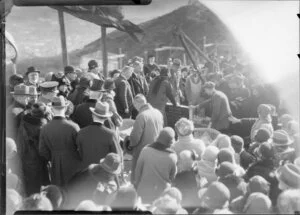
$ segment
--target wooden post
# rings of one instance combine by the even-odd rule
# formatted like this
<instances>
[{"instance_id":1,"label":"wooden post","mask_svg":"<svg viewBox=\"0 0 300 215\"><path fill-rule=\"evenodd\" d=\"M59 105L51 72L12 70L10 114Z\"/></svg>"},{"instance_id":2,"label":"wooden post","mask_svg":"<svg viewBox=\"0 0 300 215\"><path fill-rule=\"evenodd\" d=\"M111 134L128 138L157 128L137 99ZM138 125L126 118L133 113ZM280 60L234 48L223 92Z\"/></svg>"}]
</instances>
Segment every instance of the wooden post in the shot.
<instances>
[{"instance_id":1,"label":"wooden post","mask_svg":"<svg viewBox=\"0 0 300 215\"><path fill-rule=\"evenodd\" d=\"M205 48L206 42L206 36L204 36L203 39L203 52L206 53L206 46Z\"/></svg>"},{"instance_id":2,"label":"wooden post","mask_svg":"<svg viewBox=\"0 0 300 215\"><path fill-rule=\"evenodd\" d=\"M6 134L6 128L5 130L6 124L6 111L5 113L6 107L6 65L5 58L6 60L5 45L5 20L4 13L5 11L4 2L0 2L3 3L3 6L0 6L0 40L1 38L0 49L1 56L0 63L1 68L0 71L0 102L1 100L0 106L1 110L0 117L0 125L1 129L0 134L1 148L0 152L1 154L0 167L1 165L0 172L0 185L3 192L0 193L0 214L5 214L6 208L6 188L5 190L6 184L6 152L5 148Z\"/></svg>"},{"instance_id":3,"label":"wooden post","mask_svg":"<svg viewBox=\"0 0 300 215\"><path fill-rule=\"evenodd\" d=\"M122 69L123 65L123 57L119 57L118 59L119 65L118 64L119 69ZM119 55L123 54L122 53L122 48L119 48Z\"/></svg>"},{"instance_id":4,"label":"wooden post","mask_svg":"<svg viewBox=\"0 0 300 215\"><path fill-rule=\"evenodd\" d=\"M62 11L58 11L59 20L60 30L61 45L62 49L62 57L63 65L64 67L68 65L69 64L67 48L66 39L65 25L64 20L64 15Z\"/></svg>"},{"instance_id":5,"label":"wooden post","mask_svg":"<svg viewBox=\"0 0 300 215\"><path fill-rule=\"evenodd\" d=\"M102 49L102 62L103 70L103 74L105 78L108 76L108 58L107 54L106 39L106 27L101 26L101 33Z\"/></svg>"}]
</instances>

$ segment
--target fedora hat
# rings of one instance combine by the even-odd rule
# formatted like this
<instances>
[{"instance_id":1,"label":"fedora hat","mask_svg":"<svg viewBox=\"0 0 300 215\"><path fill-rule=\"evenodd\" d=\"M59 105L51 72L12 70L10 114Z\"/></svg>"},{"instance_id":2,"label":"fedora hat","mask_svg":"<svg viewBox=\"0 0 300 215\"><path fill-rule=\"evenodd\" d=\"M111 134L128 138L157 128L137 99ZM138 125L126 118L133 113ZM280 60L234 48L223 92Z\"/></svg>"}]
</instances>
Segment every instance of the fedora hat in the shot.
<instances>
[{"instance_id":1,"label":"fedora hat","mask_svg":"<svg viewBox=\"0 0 300 215\"><path fill-rule=\"evenodd\" d=\"M122 163L121 159L119 155L115 153L110 153L106 155L106 157L100 160L100 165L103 169L112 174L116 174L116 175L121 173L121 163Z\"/></svg>"},{"instance_id":2,"label":"fedora hat","mask_svg":"<svg viewBox=\"0 0 300 215\"><path fill-rule=\"evenodd\" d=\"M38 70L36 70L36 68L32 66L28 68L26 74L27 77L30 73L39 73L40 75L40 71Z\"/></svg>"},{"instance_id":3,"label":"fedora hat","mask_svg":"<svg viewBox=\"0 0 300 215\"><path fill-rule=\"evenodd\" d=\"M99 102L101 101L97 102L95 108L90 108L90 111L95 115L99 117L101 117L108 118L112 116L114 114L110 111L109 110L109 104L106 102Z\"/></svg>"},{"instance_id":4,"label":"fedora hat","mask_svg":"<svg viewBox=\"0 0 300 215\"><path fill-rule=\"evenodd\" d=\"M278 147L279 146L287 146L292 144L292 140L289 137L286 131L282 130L278 130L273 133L273 145Z\"/></svg>"},{"instance_id":5,"label":"fedora hat","mask_svg":"<svg viewBox=\"0 0 300 215\"><path fill-rule=\"evenodd\" d=\"M57 108L63 108L69 106L70 103L62 96L57 96L59 97L54 97L52 100L52 107Z\"/></svg>"},{"instance_id":6,"label":"fedora hat","mask_svg":"<svg viewBox=\"0 0 300 215\"><path fill-rule=\"evenodd\" d=\"M14 87L14 91L10 93L13 95L29 95L29 86L22 84L18 84L20 85L17 85Z\"/></svg>"},{"instance_id":7,"label":"fedora hat","mask_svg":"<svg viewBox=\"0 0 300 215\"><path fill-rule=\"evenodd\" d=\"M283 166L276 171L276 176L278 180L279 181L283 183L289 187L293 188L298 189L300 188L300 168L295 165L296 164L288 163Z\"/></svg>"}]
</instances>

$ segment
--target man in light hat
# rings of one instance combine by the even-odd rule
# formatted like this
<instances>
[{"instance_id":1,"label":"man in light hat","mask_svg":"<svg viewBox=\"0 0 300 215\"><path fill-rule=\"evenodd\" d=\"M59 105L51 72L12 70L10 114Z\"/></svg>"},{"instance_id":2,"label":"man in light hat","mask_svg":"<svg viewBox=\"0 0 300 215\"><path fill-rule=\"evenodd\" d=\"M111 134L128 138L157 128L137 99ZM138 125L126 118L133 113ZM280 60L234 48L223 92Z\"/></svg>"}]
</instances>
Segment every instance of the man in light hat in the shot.
<instances>
[{"instance_id":1,"label":"man in light hat","mask_svg":"<svg viewBox=\"0 0 300 215\"><path fill-rule=\"evenodd\" d=\"M296 156L295 151L295 149L291 147L292 143L293 143L291 139L289 137L286 131L282 130L278 130L274 132L272 140L272 143L275 149L276 153L277 162L287 162L285 161L293 162Z\"/></svg>"},{"instance_id":2,"label":"man in light hat","mask_svg":"<svg viewBox=\"0 0 300 215\"><path fill-rule=\"evenodd\" d=\"M168 187L174 179L176 175L177 171L176 162L177 164L177 154L169 147L174 143L175 137L175 133L173 129L169 127L164 127L160 132L155 142L143 148L140 154L136 165L134 181L133 183L135 186L144 203L150 203L160 195L162 191Z\"/></svg>"},{"instance_id":3,"label":"man in light hat","mask_svg":"<svg viewBox=\"0 0 300 215\"><path fill-rule=\"evenodd\" d=\"M40 81L39 79L40 71L35 68L36 67L32 67L34 66L28 68L26 73L25 76L27 79L28 80L24 83L28 86L34 86L38 88L39 88L39 81Z\"/></svg>"},{"instance_id":4,"label":"man in light hat","mask_svg":"<svg viewBox=\"0 0 300 215\"><path fill-rule=\"evenodd\" d=\"M81 158L81 169L87 168L90 164L95 163L106 156L107 154L112 153L117 153L118 139L114 131L109 129L104 126L104 122L113 115L109 110L109 104L105 102L98 101L94 107L90 107L90 111L92 112L93 123L90 125L80 130L77 135L76 144L78 148L79 154Z\"/></svg>"},{"instance_id":5,"label":"man in light hat","mask_svg":"<svg viewBox=\"0 0 300 215\"><path fill-rule=\"evenodd\" d=\"M125 66L122 70L120 75L115 81L116 90L115 88L116 95L114 100L117 108L118 112L122 118L130 118L132 114L133 104L133 96L131 87L129 83L128 84L128 80L132 75L133 71L133 67Z\"/></svg>"},{"instance_id":6,"label":"man in light hat","mask_svg":"<svg viewBox=\"0 0 300 215\"><path fill-rule=\"evenodd\" d=\"M39 148L39 152L46 160L50 162L51 168L50 166L51 183L58 186L62 186L68 183L69 179L77 172L80 163L77 149L76 144L76 140L77 134L79 130L79 126L73 122L66 119L65 113L69 104L62 95L58 97L54 97L52 101L52 111L54 116L52 121L51 121L42 128L40 133Z\"/></svg>"},{"instance_id":7,"label":"man in light hat","mask_svg":"<svg viewBox=\"0 0 300 215\"><path fill-rule=\"evenodd\" d=\"M159 133L163 128L163 117L160 111L152 107L147 101L144 95L138 94L134 99L134 105L136 109L137 109L139 113L134 123L132 131L130 137L130 146L129 146L132 150L132 154L133 158L132 163L132 175L131 180L134 181L134 174L137 161L141 151L145 146L154 142L157 137Z\"/></svg>"},{"instance_id":8,"label":"man in light hat","mask_svg":"<svg viewBox=\"0 0 300 215\"><path fill-rule=\"evenodd\" d=\"M11 92L12 95L14 99L14 102L7 108L6 113L6 127L7 125L6 132L6 136L11 138L16 139L17 134L17 130L20 124L21 119L23 115L29 100L29 86L22 84L15 86L14 91L15 92Z\"/></svg>"},{"instance_id":9,"label":"man in light hat","mask_svg":"<svg viewBox=\"0 0 300 215\"><path fill-rule=\"evenodd\" d=\"M111 192L115 191L116 187L111 189L113 184L119 184L118 180L118 176L121 172L122 166L122 161L120 156L114 153L109 153L102 159L96 163L90 165L86 168L80 171L75 175L71 179L68 184L63 188L66 194L66 201L62 209L74 210L77 205L83 200L91 198L96 190L100 191L102 193L101 200L99 198L97 203L105 204L105 199Z\"/></svg>"},{"instance_id":10,"label":"man in light hat","mask_svg":"<svg viewBox=\"0 0 300 215\"><path fill-rule=\"evenodd\" d=\"M77 123L80 127L81 128L83 128L90 125L93 122L92 113L90 110L90 108L94 108L98 100L99 101L103 95L102 83L100 82L94 82L92 86L89 91L88 95L88 99L87 99L82 103L76 106L76 107L72 116L73 121Z\"/></svg>"}]
</instances>

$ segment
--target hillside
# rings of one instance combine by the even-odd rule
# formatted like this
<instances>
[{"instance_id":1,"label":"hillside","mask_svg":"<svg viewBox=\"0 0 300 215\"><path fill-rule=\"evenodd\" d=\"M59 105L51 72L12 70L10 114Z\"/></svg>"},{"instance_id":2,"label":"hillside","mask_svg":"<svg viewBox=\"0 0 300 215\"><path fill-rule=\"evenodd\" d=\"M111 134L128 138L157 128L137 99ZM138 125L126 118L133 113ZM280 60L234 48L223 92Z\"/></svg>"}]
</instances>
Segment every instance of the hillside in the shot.
<instances>
[{"instance_id":1,"label":"hillside","mask_svg":"<svg viewBox=\"0 0 300 215\"><path fill-rule=\"evenodd\" d=\"M145 51L153 50L157 47L168 45L180 46L180 42L173 37L173 29L176 25L180 26L185 33L195 42L199 45L202 44L203 35L207 37L207 43L216 42L234 42L234 39L226 27L219 18L203 5L199 3L200 4L187 5L179 8L171 12L148 21L144 22L139 25L144 31L145 35L140 43L135 42L128 34L118 31L113 31L107 35L107 42L108 52L114 53L118 53L118 49L121 48L128 58L138 55L143 56ZM60 55L55 57L42 57L34 58L29 60L21 61L18 66L20 68L26 68L34 62L35 66L46 72L51 71L56 71L61 68L61 59ZM74 50L69 53L70 64L77 66L81 56L92 53L101 49L101 37L80 49ZM160 58L164 60L169 54L169 52L160 54Z\"/></svg>"},{"instance_id":2,"label":"hillside","mask_svg":"<svg viewBox=\"0 0 300 215\"><path fill-rule=\"evenodd\" d=\"M225 26L218 17L203 5L199 3L196 5L190 5L184 6L172 12L141 24L140 27L145 31L145 35L141 43L137 43L131 39L128 35L118 31L115 31L109 34L107 42L108 51L117 53L118 49L122 48L123 51L129 58L138 55L143 56L145 50L152 50L157 47L164 46L180 46L180 44L173 35L173 29L175 25L180 26L185 33L196 43L200 45L202 42L203 35L207 37L207 43L216 42L216 41L221 42L227 41L228 42L235 42L232 36ZM99 39L87 45L83 49L74 51L79 56L99 50L101 43L101 37Z\"/></svg>"}]
</instances>

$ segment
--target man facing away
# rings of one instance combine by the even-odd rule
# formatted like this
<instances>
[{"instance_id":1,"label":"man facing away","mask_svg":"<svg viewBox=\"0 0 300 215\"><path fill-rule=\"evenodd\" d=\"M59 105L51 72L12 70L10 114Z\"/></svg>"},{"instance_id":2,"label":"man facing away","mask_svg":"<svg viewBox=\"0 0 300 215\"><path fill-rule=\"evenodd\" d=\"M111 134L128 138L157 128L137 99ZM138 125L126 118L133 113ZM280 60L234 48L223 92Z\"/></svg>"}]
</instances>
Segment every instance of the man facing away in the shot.
<instances>
[{"instance_id":1,"label":"man facing away","mask_svg":"<svg viewBox=\"0 0 300 215\"><path fill-rule=\"evenodd\" d=\"M79 126L73 122L66 119L65 113L68 107L68 103L62 95L58 97L54 97L52 103L52 111L54 116L52 121L51 121L42 128L40 134L39 151L40 155L44 157L51 164L50 171L51 179L51 183L58 186L62 186L68 183L71 177L77 172L79 164L79 158L76 145L76 140L77 134L79 130Z\"/></svg>"},{"instance_id":2,"label":"man facing away","mask_svg":"<svg viewBox=\"0 0 300 215\"><path fill-rule=\"evenodd\" d=\"M97 163L100 159L104 158L107 154L112 153L117 153L118 139L114 131L105 127L104 123L107 119L113 115L109 110L109 104L105 102L97 102L95 107L90 107L90 111L92 112L93 123L90 125L80 130L77 137L76 143L78 148L79 154L82 160L81 168L83 169L93 163Z\"/></svg>"},{"instance_id":3,"label":"man facing away","mask_svg":"<svg viewBox=\"0 0 300 215\"><path fill-rule=\"evenodd\" d=\"M146 145L151 144L155 141L159 133L163 128L163 117L162 113L158 110L152 107L147 101L144 95L138 94L134 99L134 105L136 109L137 109L139 113L137 117L133 126L133 129L130 136L130 146L132 149L133 160L132 161L132 180L133 182L136 163L138 158L141 151Z\"/></svg>"}]
</instances>

